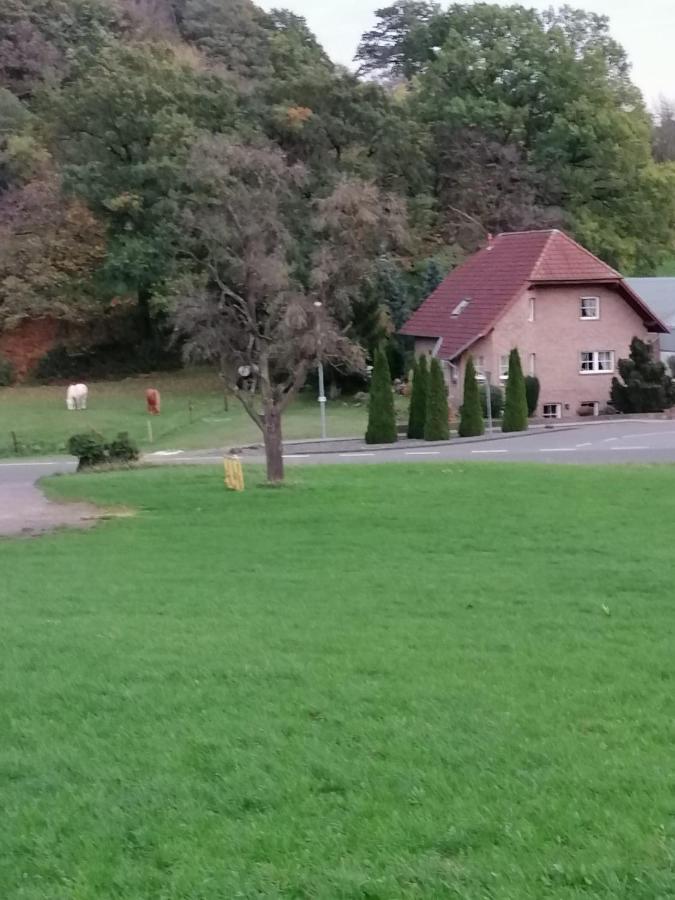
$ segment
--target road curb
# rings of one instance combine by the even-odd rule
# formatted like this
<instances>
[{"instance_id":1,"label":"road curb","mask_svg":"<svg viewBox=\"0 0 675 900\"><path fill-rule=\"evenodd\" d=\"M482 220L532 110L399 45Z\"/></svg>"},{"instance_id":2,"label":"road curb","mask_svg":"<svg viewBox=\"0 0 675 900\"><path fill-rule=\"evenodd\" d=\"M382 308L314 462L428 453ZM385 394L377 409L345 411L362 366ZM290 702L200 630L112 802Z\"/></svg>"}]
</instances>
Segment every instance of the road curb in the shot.
<instances>
[{"instance_id":1,"label":"road curb","mask_svg":"<svg viewBox=\"0 0 675 900\"><path fill-rule=\"evenodd\" d=\"M394 452L423 448L428 449L476 444L527 437L535 433L559 432L575 430L579 427L576 423L568 425L538 428L521 432L497 433L473 437L457 437L444 441L400 440L393 444L365 444L362 438L308 441L284 441L284 452L301 453L314 456L319 455L338 455L345 452L355 453ZM240 455L264 452L264 444L251 445L227 448L223 453Z\"/></svg>"}]
</instances>

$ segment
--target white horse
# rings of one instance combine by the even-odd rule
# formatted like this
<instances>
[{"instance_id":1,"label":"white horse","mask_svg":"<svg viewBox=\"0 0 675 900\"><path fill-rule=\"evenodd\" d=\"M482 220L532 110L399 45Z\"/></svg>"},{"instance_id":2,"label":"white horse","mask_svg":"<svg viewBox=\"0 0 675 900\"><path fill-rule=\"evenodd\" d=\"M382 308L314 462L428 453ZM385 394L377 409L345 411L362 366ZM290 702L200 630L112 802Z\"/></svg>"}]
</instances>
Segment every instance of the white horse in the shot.
<instances>
[{"instance_id":1,"label":"white horse","mask_svg":"<svg viewBox=\"0 0 675 900\"><path fill-rule=\"evenodd\" d=\"M70 385L67 391L66 402L68 410L84 410L87 408L88 388L85 384L80 383Z\"/></svg>"}]
</instances>

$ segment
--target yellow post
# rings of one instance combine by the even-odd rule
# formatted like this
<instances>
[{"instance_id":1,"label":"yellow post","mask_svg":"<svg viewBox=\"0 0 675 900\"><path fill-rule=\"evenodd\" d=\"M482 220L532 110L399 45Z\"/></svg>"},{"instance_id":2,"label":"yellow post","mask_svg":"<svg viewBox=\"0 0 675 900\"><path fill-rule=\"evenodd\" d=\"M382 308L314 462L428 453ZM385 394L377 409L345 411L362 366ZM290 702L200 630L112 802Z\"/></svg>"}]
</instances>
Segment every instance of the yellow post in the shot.
<instances>
[{"instance_id":1,"label":"yellow post","mask_svg":"<svg viewBox=\"0 0 675 900\"><path fill-rule=\"evenodd\" d=\"M225 483L228 489L239 492L243 491L245 487L243 469L240 460L236 457L224 458L225 474Z\"/></svg>"}]
</instances>

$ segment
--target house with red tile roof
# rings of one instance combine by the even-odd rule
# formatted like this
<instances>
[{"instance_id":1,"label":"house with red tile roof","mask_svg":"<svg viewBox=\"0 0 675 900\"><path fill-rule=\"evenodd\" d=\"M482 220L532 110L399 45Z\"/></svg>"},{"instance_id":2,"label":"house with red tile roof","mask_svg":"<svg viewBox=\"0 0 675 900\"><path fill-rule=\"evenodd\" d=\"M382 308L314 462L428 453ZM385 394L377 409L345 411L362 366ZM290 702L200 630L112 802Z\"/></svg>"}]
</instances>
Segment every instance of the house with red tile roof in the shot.
<instances>
[{"instance_id":1,"label":"house with red tile roof","mask_svg":"<svg viewBox=\"0 0 675 900\"><path fill-rule=\"evenodd\" d=\"M502 233L449 274L406 323L401 333L415 338L415 351L439 357L445 369L452 407L456 413L462 402L465 364L471 353L480 379L488 374L492 383L506 385L509 352L514 346L519 349L524 373L538 376L541 387L538 414L550 418L566 418L593 411L596 415L607 403L618 360L627 356L633 336L658 344L658 334L668 334L668 329L618 273L559 230Z\"/></svg>"}]
</instances>

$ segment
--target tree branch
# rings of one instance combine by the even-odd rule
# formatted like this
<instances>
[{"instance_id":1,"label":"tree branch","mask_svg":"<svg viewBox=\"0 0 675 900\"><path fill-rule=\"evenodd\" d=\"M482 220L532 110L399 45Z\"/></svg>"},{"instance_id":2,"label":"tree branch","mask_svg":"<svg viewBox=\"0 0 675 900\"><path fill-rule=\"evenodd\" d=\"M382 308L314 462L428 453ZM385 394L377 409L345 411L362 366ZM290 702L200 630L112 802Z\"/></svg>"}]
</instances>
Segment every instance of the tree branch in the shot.
<instances>
[{"instance_id":1,"label":"tree branch","mask_svg":"<svg viewBox=\"0 0 675 900\"><path fill-rule=\"evenodd\" d=\"M303 386L306 380L308 368L308 364L304 362L299 365L294 376L291 384L279 403L279 407L282 413L283 413L290 403L297 395Z\"/></svg>"}]
</instances>

